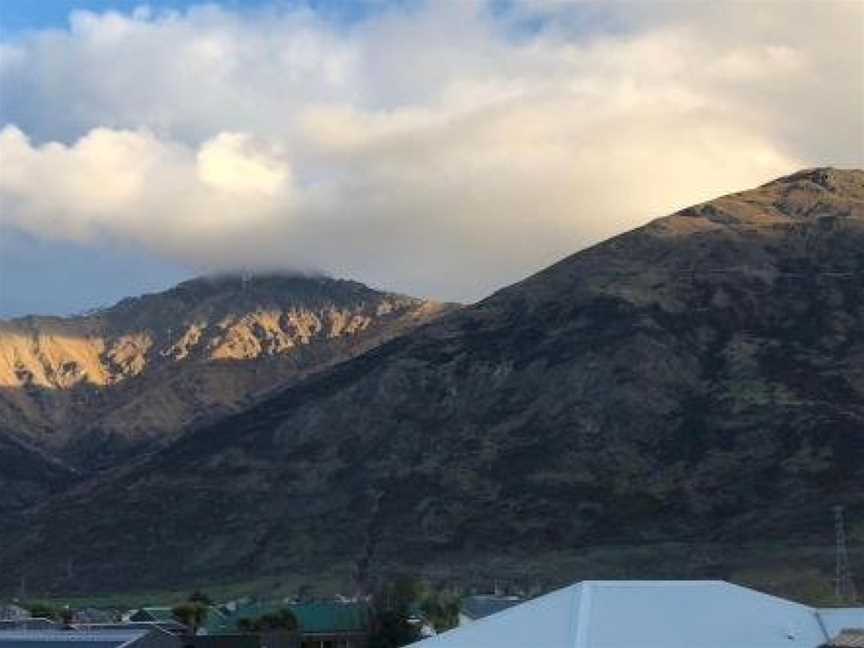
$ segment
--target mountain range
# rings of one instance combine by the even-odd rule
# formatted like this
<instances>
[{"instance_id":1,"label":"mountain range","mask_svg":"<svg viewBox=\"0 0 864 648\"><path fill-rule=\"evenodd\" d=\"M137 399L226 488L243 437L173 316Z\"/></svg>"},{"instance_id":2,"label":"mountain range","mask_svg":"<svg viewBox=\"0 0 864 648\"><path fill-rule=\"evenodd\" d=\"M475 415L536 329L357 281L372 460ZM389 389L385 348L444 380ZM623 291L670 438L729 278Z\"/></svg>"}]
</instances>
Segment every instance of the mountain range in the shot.
<instances>
[{"instance_id":1,"label":"mountain range","mask_svg":"<svg viewBox=\"0 0 864 648\"><path fill-rule=\"evenodd\" d=\"M0 589L14 590L23 580L44 592L115 591L286 575L364 589L386 574L411 572L444 582L560 582L582 578L725 577L789 595L820 596L830 589L833 505L846 506L853 558L864 559L864 221L864 172L814 168L681 211L577 253L471 306L457 307L380 294L353 283L303 279L266 279L266 294L236 278L194 282L75 321L30 319L4 324L0 348L16 384L5 389L0 461L13 451L34 465L33 479L10 473L19 497L0 501L16 513L0 540ZM24 357L23 347L73 329L78 344L64 361L51 351ZM317 324L304 330L287 304L314 314ZM317 296L327 286L351 303Z\"/></svg>"}]
</instances>

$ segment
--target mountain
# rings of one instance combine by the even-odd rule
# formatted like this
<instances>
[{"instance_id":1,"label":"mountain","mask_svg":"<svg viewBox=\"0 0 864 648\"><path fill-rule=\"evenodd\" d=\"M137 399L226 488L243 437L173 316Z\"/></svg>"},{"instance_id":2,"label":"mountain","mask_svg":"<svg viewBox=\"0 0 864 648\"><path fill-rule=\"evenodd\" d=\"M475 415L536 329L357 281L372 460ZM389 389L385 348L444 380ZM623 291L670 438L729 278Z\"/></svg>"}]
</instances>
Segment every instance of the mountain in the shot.
<instances>
[{"instance_id":1,"label":"mountain","mask_svg":"<svg viewBox=\"0 0 864 648\"><path fill-rule=\"evenodd\" d=\"M408 297L376 291L354 282L312 277L274 275L253 277L227 276L190 280L167 292L132 298L90 315L69 318L32 317L0 322L0 431L85 471L104 468L168 444L192 421L213 420L251 404L264 393L356 355L445 311L449 307Z\"/></svg>"},{"instance_id":2,"label":"mountain","mask_svg":"<svg viewBox=\"0 0 864 648\"><path fill-rule=\"evenodd\" d=\"M162 451L75 489L30 514L20 535L6 541L0 556L0 584L10 589L22 578L47 591L104 591L256 578L269 575L364 584L387 572L409 571L463 583L629 577L719 577L754 583L775 591L828 590L832 544L831 505L846 505L854 560L863 557L856 545L864 535L864 172L816 168L684 210L573 255L534 276L280 391L233 416L196 426Z\"/></svg>"}]
</instances>

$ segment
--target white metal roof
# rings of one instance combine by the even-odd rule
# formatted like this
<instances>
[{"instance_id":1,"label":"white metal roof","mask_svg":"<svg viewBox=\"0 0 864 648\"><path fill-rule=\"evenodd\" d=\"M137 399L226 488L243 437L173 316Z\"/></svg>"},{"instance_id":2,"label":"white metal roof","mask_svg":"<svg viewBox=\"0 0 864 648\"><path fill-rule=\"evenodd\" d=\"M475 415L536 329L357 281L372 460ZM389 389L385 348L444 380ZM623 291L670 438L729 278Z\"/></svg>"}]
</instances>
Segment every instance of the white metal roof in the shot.
<instances>
[{"instance_id":1,"label":"white metal roof","mask_svg":"<svg viewBox=\"0 0 864 648\"><path fill-rule=\"evenodd\" d=\"M859 608L824 608L817 611L821 621L827 632L833 637L839 634L843 629L864 629L864 607Z\"/></svg>"},{"instance_id":2,"label":"white metal roof","mask_svg":"<svg viewBox=\"0 0 864 648\"><path fill-rule=\"evenodd\" d=\"M462 627L414 644L415 648L634 648L818 648L830 638L813 608L721 581L585 581L535 599Z\"/></svg>"}]
</instances>

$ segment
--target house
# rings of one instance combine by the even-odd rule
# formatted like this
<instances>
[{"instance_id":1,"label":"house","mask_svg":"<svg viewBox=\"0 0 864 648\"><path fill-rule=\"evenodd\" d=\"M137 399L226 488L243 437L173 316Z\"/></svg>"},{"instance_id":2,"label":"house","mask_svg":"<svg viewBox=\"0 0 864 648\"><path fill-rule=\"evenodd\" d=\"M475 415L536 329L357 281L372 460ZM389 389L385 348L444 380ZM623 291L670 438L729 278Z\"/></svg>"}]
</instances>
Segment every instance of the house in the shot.
<instances>
[{"instance_id":1,"label":"house","mask_svg":"<svg viewBox=\"0 0 864 648\"><path fill-rule=\"evenodd\" d=\"M241 620L255 620L267 614L274 614L283 609L291 610L298 622L302 648L363 648L367 645L370 628L371 615L368 606L364 603L329 601L321 602L272 604L251 604L238 606L220 627L209 629L211 634L236 631Z\"/></svg>"},{"instance_id":2,"label":"house","mask_svg":"<svg viewBox=\"0 0 864 648\"><path fill-rule=\"evenodd\" d=\"M15 630L45 630L60 629L59 625L50 619L40 618L32 618L29 617L15 620L0 620L0 631Z\"/></svg>"},{"instance_id":3,"label":"house","mask_svg":"<svg viewBox=\"0 0 864 648\"><path fill-rule=\"evenodd\" d=\"M108 610L90 607L75 610L74 615L75 624L106 624L116 622L120 616L118 610Z\"/></svg>"},{"instance_id":4,"label":"house","mask_svg":"<svg viewBox=\"0 0 864 648\"><path fill-rule=\"evenodd\" d=\"M474 595L463 598L459 613L459 627L502 611L522 602L519 597L511 596L483 595Z\"/></svg>"},{"instance_id":5,"label":"house","mask_svg":"<svg viewBox=\"0 0 864 648\"><path fill-rule=\"evenodd\" d=\"M602 648L745 648L820 648L835 638L826 627L864 613L864 609L848 609L832 618L830 613L722 581L584 581L523 603L429 639L411 644L416 648Z\"/></svg>"},{"instance_id":6,"label":"house","mask_svg":"<svg viewBox=\"0 0 864 648\"><path fill-rule=\"evenodd\" d=\"M175 618L172 607L155 606L141 608L128 616L128 622L135 622L154 623L176 634L187 633L189 629ZM211 606L208 609L207 617L198 632L205 635L217 632L225 626L227 618L217 607Z\"/></svg>"},{"instance_id":7,"label":"house","mask_svg":"<svg viewBox=\"0 0 864 648\"><path fill-rule=\"evenodd\" d=\"M31 616L29 611L15 604L0 604L0 621L13 621L25 619Z\"/></svg>"},{"instance_id":8,"label":"house","mask_svg":"<svg viewBox=\"0 0 864 648\"><path fill-rule=\"evenodd\" d=\"M161 622L176 621L172 607L156 606L154 607L144 607L139 609L128 616L128 621L135 622Z\"/></svg>"},{"instance_id":9,"label":"house","mask_svg":"<svg viewBox=\"0 0 864 648\"><path fill-rule=\"evenodd\" d=\"M0 648L184 648L181 640L171 634L156 630L116 630L94 631L56 630L12 630L8 631L0 631Z\"/></svg>"},{"instance_id":10,"label":"house","mask_svg":"<svg viewBox=\"0 0 864 648\"><path fill-rule=\"evenodd\" d=\"M370 612L368 606L363 603L322 602L288 604L288 607L298 620L302 639L301 648L366 648L370 627Z\"/></svg>"}]
</instances>

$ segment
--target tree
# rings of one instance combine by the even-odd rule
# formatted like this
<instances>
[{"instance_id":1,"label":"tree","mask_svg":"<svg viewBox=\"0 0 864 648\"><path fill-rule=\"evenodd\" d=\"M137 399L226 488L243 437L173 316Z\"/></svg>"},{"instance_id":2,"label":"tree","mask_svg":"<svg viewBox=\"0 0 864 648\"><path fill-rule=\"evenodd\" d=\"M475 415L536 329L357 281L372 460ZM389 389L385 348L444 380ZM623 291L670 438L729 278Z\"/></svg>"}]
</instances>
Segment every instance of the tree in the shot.
<instances>
[{"instance_id":1,"label":"tree","mask_svg":"<svg viewBox=\"0 0 864 648\"><path fill-rule=\"evenodd\" d=\"M373 597L372 607L373 611L372 630L369 648L398 648L422 639L419 625L413 621L413 612L422 589L421 583L415 578L408 576L402 576L380 588Z\"/></svg>"},{"instance_id":2,"label":"tree","mask_svg":"<svg viewBox=\"0 0 864 648\"><path fill-rule=\"evenodd\" d=\"M63 624L67 626L72 624L75 617L75 613L70 606L66 605L60 611L60 618Z\"/></svg>"},{"instance_id":3,"label":"tree","mask_svg":"<svg viewBox=\"0 0 864 648\"><path fill-rule=\"evenodd\" d=\"M299 628L299 623L295 615L290 609L282 608L276 612L263 615L252 623L253 629L258 632L263 632L281 630L294 632Z\"/></svg>"},{"instance_id":4,"label":"tree","mask_svg":"<svg viewBox=\"0 0 864 648\"><path fill-rule=\"evenodd\" d=\"M420 608L425 616L432 624L437 632L442 632L450 629L458 625L459 614L461 607L461 597L452 592L430 591L424 595L420 603Z\"/></svg>"},{"instance_id":5,"label":"tree","mask_svg":"<svg viewBox=\"0 0 864 648\"><path fill-rule=\"evenodd\" d=\"M299 588L296 594L296 600L302 603L314 602L315 598L315 590L313 585L303 583Z\"/></svg>"},{"instance_id":6,"label":"tree","mask_svg":"<svg viewBox=\"0 0 864 648\"><path fill-rule=\"evenodd\" d=\"M397 609L393 610L384 610L376 611L369 644L369 648L398 648L415 642L421 639L420 628L410 620L410 615L406 610Z\"/></svg>"},{"instance_id":7,"label":"tree","mask_svg":"<svg viewBox=\"0 0 864 648\"><path fill-rule=\"evenodd\" d=\"M59 617L57 610L48 605L40 603L34 603L29 607L29 611L32 618L40 618L52 620L60 618Z\"/></svg>"},{"instance_id":8,"label":"tree","mask_svg":"<svg viewBox=\"0 0 864 648\"><path fill-rule=\"evenodd\" d=\"M213 601L207 594L200 590L196 589L196 590L192 592L188 598L188 601L196 603L200 603L207 606L213 606Z\"/></svg>"},{"instance_id":9,"label":"tree","mask_svg":"<svg viewBox=\"0 0 864 648\"><path fill-rule=\"evenodd\" d=\"M172 613L175 619L189 627L192 635L197 635L198 630L206 621L209 611L209 607L199 602L189 601L184 602L176 605L172 608Z\"/></svg>"},{"instance_id":10,"label":"tree","mask_svg":"<svg viewBox=\"0 0 864 648\"><path fill-rule=\"evenodd\" d=\"M294 632L299 629L299 623L295 615L290 609L282 608L276 612L265 614L255 619L243 618L239 619L237 623L237 629L242 632L247 633L254 633L278 631Z\"/></svg>"}]
</instances>

